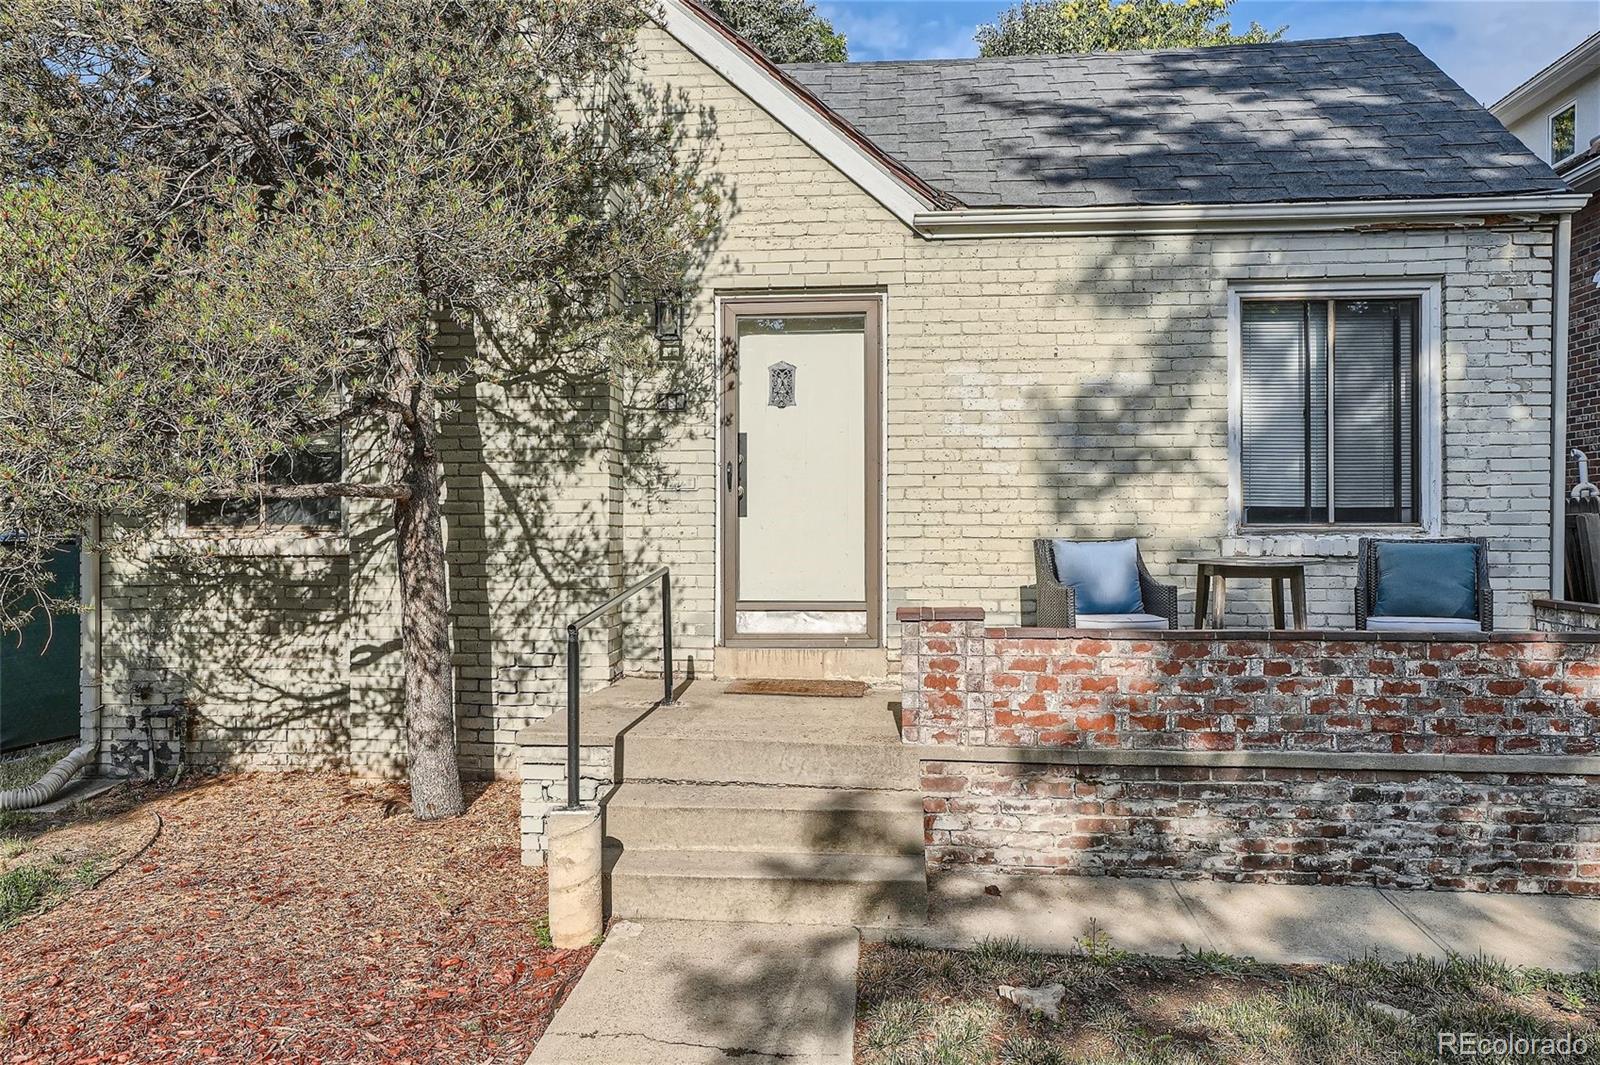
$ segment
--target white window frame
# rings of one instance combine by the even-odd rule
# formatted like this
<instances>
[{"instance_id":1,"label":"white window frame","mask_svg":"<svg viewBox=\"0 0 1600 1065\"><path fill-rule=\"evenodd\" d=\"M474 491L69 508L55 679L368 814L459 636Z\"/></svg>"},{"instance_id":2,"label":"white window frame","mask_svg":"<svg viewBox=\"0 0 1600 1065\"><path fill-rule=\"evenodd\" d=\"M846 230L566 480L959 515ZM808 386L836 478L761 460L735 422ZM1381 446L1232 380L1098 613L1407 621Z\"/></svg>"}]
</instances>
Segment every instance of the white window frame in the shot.
<instances>
[{"instance_id":1,"label":"white window frame","mask_svg":"<svg viewBox=\"0 0 1600 1065\"><path fill-rule=\"evenodd\" d=\"M167 536L151 546L156 554L212 554L225 557L341 556L349 553L351 514L347 499L340 499L340 521L337 526L313 526L293 524L268 524L232 527L221 525L193 525L189 523L186 505L173 508L167 527Z\"/></svg>"},{"instance_id":2,"label":"white window frame","mask_svg":"<svg viewBox=\"0 0 1600 1065\"><path fill-rule=\"evenodd\" d=\"M1572 99L1549 112L1546 117L1545 127L1549 156L1549 162L1553 166L1579 154L1581 148L1577 134L1577 98ZM1573 111L1574 134L1572 152L1559 157L1556 156L1555 147L1554 120L1559 116L1569 110Z\"/></svg>"},{"instance_id":3,"label":"white window frame","mask_svg":"<svg viewBox=\"0 0 1600 1065\"><path fill-rule=\"evenodd\" d=\"M187 504L180 504L172 509L163 548L182 553L200 551L225 556L335 556L348 554L351 518L349 498L340 497L339 501L339 521L333 525L309 525L293 523L260 523L252 525L190 524ZM340 451L342 475L349 470L348 437L340 429Z\"/></svg>"},{"instance_id":4,"label":"white window frame","mask_svg":"<svg viewBox=\"0 0 1600 1065\"><path fill-rule=\"evenodd\" d=\"M1333 546L1315 543L1319 537L1344 539L1371 532L1398 535L1435 536L1439 534L1442 493L1442 282L1438 279L1350 280L1314 281L1255 281L1231 283L1228 289L1228 352L1229 402L1227 439L1229 464L1228 507L1228 534L1272 548L1277 540L1296 552ZM1242 459L1243 387L1241 321L1241 303L1251 300L1415 299L1418 303L1417 371L1418 401L1417 449L1418 455L1419 522L1403 524L1312 523L1308 524L1247 524L1244 520Z\"/></svg>"}]
</instances>

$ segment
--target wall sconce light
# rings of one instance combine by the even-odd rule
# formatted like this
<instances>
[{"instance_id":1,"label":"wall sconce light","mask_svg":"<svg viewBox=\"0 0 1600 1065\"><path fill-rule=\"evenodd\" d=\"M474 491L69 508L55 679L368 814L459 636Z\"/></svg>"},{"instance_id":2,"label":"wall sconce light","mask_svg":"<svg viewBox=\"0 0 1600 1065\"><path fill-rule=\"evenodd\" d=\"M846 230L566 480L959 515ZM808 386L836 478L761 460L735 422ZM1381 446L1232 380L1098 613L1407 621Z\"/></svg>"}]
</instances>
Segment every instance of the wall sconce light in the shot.
<instances>
[{"instance_id":1,"label":"wall sconce light","mask_svg":"<svg viewBox=\"0 0 1600 1065\"><path fill-rule=\"evenodd\" d=\"M680 343L682 339L684 310L682 302L674 297L659 297L654 301L653 331L657 340L664 344L673 344Z\"/></svg>"}]
</instances>

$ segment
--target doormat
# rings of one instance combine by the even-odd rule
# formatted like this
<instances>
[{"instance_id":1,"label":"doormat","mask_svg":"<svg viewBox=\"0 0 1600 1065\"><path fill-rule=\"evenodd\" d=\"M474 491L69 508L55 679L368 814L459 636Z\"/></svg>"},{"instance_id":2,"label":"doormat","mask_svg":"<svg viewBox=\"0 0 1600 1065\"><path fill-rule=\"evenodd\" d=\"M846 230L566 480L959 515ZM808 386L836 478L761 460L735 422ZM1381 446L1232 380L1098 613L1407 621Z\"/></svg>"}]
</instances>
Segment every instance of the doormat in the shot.
<instances>
[{"instance_id":1,"label":"doormat","mask_svg":"<svg viewBox=\"0 0 1600 1065\"><path fill-rule=\"evenodd\" d=\"M838 698L863 698L870 688L865 682L836 680L780 679L760 679L731 682L724 690L729 694Z\"/></svg>"}]
</instances>

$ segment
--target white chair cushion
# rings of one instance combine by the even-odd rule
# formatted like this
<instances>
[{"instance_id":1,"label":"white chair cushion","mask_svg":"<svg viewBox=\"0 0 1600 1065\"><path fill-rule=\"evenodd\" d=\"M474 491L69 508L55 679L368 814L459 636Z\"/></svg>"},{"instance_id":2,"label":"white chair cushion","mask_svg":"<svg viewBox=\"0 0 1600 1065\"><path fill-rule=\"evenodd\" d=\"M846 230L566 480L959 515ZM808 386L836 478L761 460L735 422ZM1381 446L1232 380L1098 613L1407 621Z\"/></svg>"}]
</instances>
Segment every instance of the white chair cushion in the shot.
<instances>
[{"instance_id":1,"label":"white chair cushion","mask_svg":"<svg viewBox=\"0 0 1600 1065\"><path fill-rule=\"evenodd\" d=\"M1165 629L1170 626L1166 618L1146 613L1124 613L1122 614L1077 614L1075 627L1089 629L1118 629L1122 628L1143 629Z\"/></svg>"},{"instance_id":2,"label":"white chair cushion","mask_svg":"<svg viewBox=\"0 0 1600 1065\"><path fill-rule=\"evenodd\" d=\"M1477 619L1395 616L1369 616L1367 620L1367 629L1373 631L1410 632L1477 632L1482 630Z\"/></svg>"}]
</instances>

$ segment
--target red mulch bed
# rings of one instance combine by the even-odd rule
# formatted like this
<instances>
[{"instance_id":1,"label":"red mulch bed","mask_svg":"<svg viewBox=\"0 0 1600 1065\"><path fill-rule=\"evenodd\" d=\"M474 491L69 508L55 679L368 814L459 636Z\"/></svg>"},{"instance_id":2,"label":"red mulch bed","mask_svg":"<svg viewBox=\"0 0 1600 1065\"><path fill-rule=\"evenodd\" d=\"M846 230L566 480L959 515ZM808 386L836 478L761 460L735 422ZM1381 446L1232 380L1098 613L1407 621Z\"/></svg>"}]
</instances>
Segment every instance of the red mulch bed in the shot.
<instances>
[{"instance_id":1,"label":"red mulch bed","mask_svg":"<svg viewBox=\"0 0 1600 1065\"><path fill-rule=\"evenodd\" d=\"M459 820L423 824L411 819L401 792L326 774L226 776L175 792L147 791L106 804L86 821L57 828L53 832L103 831L106 822L124 819L147 835L157 812L164 823L155 844L101 884L0 935L0 1063L225 1061L521 1063L594 952L542 948L536 930L546 913L544 872L518 864L516 788L503 782L491 785Z\"/></svg>"}]
</instances>

